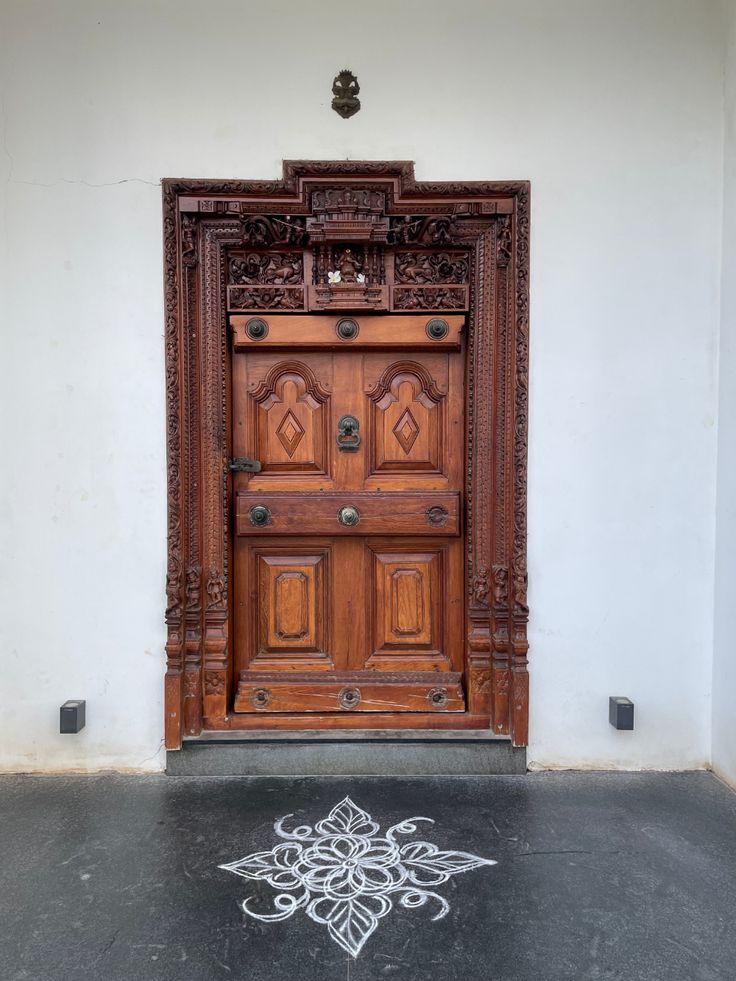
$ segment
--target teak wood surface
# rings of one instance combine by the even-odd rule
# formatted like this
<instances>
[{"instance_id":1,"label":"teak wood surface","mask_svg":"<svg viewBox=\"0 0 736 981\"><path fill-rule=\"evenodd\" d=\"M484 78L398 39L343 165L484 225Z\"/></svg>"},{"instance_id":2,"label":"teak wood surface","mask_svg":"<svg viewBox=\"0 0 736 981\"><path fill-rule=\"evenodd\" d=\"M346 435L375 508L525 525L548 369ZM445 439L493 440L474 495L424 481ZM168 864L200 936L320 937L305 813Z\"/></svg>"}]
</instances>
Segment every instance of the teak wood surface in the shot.
<instances>
[{"instance_id":1,"label":"teak wood surface","mask_svg":"<svg viewBox=\"0 0 736 981\"><path fill-rule=\"evenodd\" d=\"M526 520L528 361L529 192L528 183L417 183L409 162L286 162L281 182L164 180L168 505L166 746L173 749L205 730L364 728L485 729L525 746L528 726Z\"/></svg>"}]
</instances>

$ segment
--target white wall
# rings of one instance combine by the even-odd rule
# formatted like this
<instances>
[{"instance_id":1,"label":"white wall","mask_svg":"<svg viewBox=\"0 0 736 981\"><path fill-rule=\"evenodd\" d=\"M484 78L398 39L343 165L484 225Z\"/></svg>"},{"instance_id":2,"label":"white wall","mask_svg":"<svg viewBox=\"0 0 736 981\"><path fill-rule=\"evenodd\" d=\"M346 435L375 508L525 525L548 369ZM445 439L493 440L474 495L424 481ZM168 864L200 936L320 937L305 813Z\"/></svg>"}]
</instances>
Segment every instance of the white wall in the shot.
<instances>
[{"instance_id":1,"label":"white wall","mask_svg":"<svg viewBox=\"0 0 736 981\"><path fill-rule=\"evenodd\" d=\"M530 527L532 719L530 759L541 765L702 766L710 757L716 390L721 185L722 24L716 0L480 0L387 2L358 6L329 2L4 0L0 27L5 171L2 419L5 430L2 515L6 520L0 590L3 670L1 761L6 768L160 767L165 519L160 177L278 177L282 158L411 158L421 179L531 179L533 188ZM363 110L347 122L329 110L331 79L346 64L360 77ZM87 697L89 724L78 737L57 735L57 706L67 697ZM617 734L607 723L607 696L628 694L638 705L635 732Z\"/></svg>"},{"instance_id":2,"label":"white wall","mask_svg":"<svg viewBox=\"0 0 736 981\"><path fill-rule=\"evenodd\" d=\"M715 640L713 678L713 763L715 770L736 786L736 2L729 0L727 7L729 17L726 35L728 48L725 78L725 111L722 298L720 353L717 509L717 537L715 591Z\"/></svg>"}]
</instances>

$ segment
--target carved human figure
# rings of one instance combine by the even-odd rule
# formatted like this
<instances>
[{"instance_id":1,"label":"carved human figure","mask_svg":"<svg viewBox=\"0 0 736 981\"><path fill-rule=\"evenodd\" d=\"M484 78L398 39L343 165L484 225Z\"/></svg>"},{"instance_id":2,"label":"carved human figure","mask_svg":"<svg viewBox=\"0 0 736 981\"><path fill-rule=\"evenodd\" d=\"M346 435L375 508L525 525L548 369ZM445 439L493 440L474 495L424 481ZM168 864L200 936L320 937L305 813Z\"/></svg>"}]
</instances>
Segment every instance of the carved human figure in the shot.
<instances>
[{"instance_id":1,"label":"carved human figure","mask_svg":"<svg viewBox=\"0 0 736 981\"><path fill-rule=\"evenodd\" d=\"M342 283L354 283L358 281L358 276L362 268L362 263L349 247L346 247L339 256L337 261L337 265Z\"/></svg>"}]
</instances>

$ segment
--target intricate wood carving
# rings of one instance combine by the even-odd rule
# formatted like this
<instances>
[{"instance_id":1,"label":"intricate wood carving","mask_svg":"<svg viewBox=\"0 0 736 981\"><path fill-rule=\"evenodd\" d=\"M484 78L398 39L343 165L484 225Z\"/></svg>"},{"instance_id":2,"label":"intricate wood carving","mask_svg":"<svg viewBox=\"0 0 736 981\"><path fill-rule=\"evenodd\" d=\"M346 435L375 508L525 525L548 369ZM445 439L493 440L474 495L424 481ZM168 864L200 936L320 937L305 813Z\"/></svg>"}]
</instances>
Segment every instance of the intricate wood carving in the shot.
<instances>
[{"instance_id":1,"label":"intricate wood carving","mask_svg":"<svg viewBox=\"0 0 736 981\"><path fill-rule=\"evenodd\" d=\"M251 287L229 286L228 291L228 308L237 312L281 311L301 310L305 308L304 287Z\"/></svg>"},{"instance_id":2,"label":"intricate wood carving","mask_svg":"<svg viewBox=\"0 0 736 981\"><path fill-rule=\"evenodd\" d=\"M460 284L468 282L469 268L467 253L429 252L397 252L395 259L395 283L418 284Z\"/></svg>"},{"instance_id":3,"label":"intricate wood carving","mask_svg":"<svg viewBox=\"0 0 736 981\"><path fill-rule=\"evenodd\" d=\"M461 310L467 307L466 290L462 288L439 286L437 287L395 287L393 293L393 303L394 309L403 311L424 310Z\"/></svg>"},{"instance_id":4,"label":"intricate wood carving","mask_svg":"<svg viewBox=\"0 0 736 981\"><path fill-rule=\"evenodd\" d=\"M298 252L256 252L242 255L235 255L231 257L228 265L230 285L294 285L303 282L303 254Z\"/></svg>"},{"instance_id":5,"label":"intricate wood carving","mask_svg":"<svg viewBox=\"0 0 736 981\"><path fill-rule=\"evenodd\" d=\"M330 309L428 311L470 310L467 331L467 638L465 683L469 701L469 713L412 715L372 712L373 725L473 727L484 717L498 734L508 733L516 744L525 744L528 713L526 515L528 376L529 190L527 183L417 182L410 162L286 161L281 181L164 181L166 395L168 500L166 728L166 746L178 747L183 731L194 735L203 724L209 729L248 728L248 721L233 720L229 624L232 615L229 576L229 398L228 305L243 312ZM409 405L410 416L392 423L397 451L405 459L418 451L422 422ZM298 459L307 438L287 419L279 434L285 461ZM362 264L344 277L334 259L349 245ZM284 629L294 631L301 601L291 578L283 593L296 612ZM350 710L331 723L339 727L359 725L360 711ZM276 703L268 725L289 728ZM239 270L230 261L247 256L261 257ZM422 513L418 516L435 535L444 531ZM340 272L342 283L329 283L329 272ZM250 703L252 720L263 717ZM456 267L448 273L442 254Z\"/></svg>"}]
</instances>

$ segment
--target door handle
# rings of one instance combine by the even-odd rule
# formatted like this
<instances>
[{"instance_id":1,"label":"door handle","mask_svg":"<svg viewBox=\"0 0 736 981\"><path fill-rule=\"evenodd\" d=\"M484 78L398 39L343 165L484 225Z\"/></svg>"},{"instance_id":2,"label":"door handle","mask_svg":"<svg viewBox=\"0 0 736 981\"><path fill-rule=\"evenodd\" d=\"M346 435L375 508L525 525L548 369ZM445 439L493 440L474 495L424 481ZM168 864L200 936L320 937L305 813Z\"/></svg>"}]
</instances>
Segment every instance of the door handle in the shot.
<instances>
[{"instance_id":1,"label":"door handle","mask_svg":"<svg viewBox=\"0 0 736 981\"><path fill-rule=\"evenodd\" d=\"M336 439L338 447L341 452L356 452L360 446L361 440L359 433L359 422L356 417L349 415L343 415L338 422L338 434Z\"/></svg>"},{"instance_id":2,"label":"door handle","mask_svg":"<svg viewBox=\"0 0 736 981\"><path fill-rule=\"evenodd\" d=\"M230 471L237 472L246 472L257 473L261 471L262 467L259 461L246 458L233 458L228 461L228 467Z\"/></svg>"}]
</instances>

